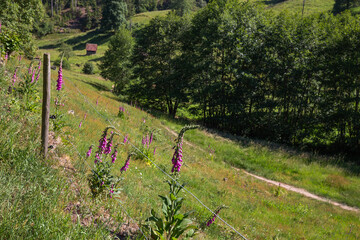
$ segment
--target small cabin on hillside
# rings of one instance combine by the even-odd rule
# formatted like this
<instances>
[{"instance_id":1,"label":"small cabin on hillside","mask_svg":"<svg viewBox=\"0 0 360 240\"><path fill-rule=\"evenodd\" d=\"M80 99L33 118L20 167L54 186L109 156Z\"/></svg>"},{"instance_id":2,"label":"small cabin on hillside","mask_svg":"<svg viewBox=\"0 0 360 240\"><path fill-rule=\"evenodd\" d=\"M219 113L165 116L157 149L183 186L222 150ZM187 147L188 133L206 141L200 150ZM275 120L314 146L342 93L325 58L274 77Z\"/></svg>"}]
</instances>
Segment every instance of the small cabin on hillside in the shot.
<instances>
[{"instance_id":1,"label":"small cabin on hillside","mask_svg":"<svg viewBox=\"0 0 360 240\"><path fill-rule=\"evenodd\" d=\"M95 44L87 43L86 46L86 51L87 53L85 54L89 55L96 54L97 48L97 44Z\"/></svg>"}]
</instances>

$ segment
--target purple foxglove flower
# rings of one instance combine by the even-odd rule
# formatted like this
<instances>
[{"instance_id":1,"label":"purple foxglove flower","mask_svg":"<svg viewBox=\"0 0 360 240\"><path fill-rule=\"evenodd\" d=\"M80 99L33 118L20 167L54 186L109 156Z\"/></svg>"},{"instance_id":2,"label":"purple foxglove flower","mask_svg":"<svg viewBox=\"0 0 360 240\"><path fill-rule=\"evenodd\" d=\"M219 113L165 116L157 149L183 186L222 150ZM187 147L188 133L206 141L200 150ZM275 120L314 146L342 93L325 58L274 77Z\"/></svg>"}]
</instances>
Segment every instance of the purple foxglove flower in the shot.
<instances>
[{"instance_id":1,"label":"purple foxglove flower","mask_svg":"<svg viewBox=\"0 0 360 240\"><path fill-rule=\"evenodd\" d=\"M98 161L101 161L99 152L96 152L95 161L94 160L95 165Z\"/></svg>"},{"instance_id":2,"label":"purple foxglove flower","mask_svg":"<svg viewBox=\"0 0 360 240\"><path fill-rule=\"evenodd\" d=\"M125 144L128 140L128 133L124 138L124 142Z\"/></svg>"},{"instance_id":3,"label":"purple foxglove flower","mask_svg":"<svg viewBox=\"0 0 360 240\"><path fill-rule=\"evenodd\" d=\"M104 154L109 154L111 152L111 148L113 144L112 137L111 137L108 142L104 151Z\"/></svg>"},{"instance_id":4,"label":"purple foxglove flower","mask_svg":"<svg viewBox=\"0 0 360 240\"><path fill-rule=\"evenodd\" d=\"M153 154L155 155L156 149L156 148L155 146Z\"/></svg>"},{"instance_id":5,"label":"purple foxglove flower","mask_svg":"<svg viewBox=\"0 0 360 240\"><path fill-rule=\"evenodd\" d=\"M39 78L40 74L40 71L39 71L37 76L35 80L35 82L37 82Z\"/></svg>"},{"instance_id":6,"label":"purple foxglove flower","mask_svg":"<svg viewBox=\"0 0 360 240\"><path fill-rule=\"evenodd\" d=\"M22 58L21 54L20 56L19 54L19 62L21 62Z\"/></svg>"},{"instance_id":7,"label":"purple foxglove flower","mask_svg":"<svg viewBox=\"0 0 360 240\"><path fill-rule=\"evenodd\" d=\"M178 144L175 149L172 160L173 165L172 172L180 172L180 171L182 164L182 149L183 139L181 138Z\"/></svg>"},{"instance_id":8,"label":"purple foxglove flower","mask_svg":"<svg viewBox=\"0 0 360 240\"><path fill-rule=\"evenodd\" d=\"M98 104L99 96L96 101L96 107Z\"/></svg>"},{"instance_id":9,"label":"purple foxglove flower","mask_svg":"<svg viewBox=\"0 0 360 240\"><path fill-rule=\"evenodd\" d=\"M6 51L5 60L9 59L8 58L8 53Z\"/></svg>"},{"instance_id":10,"label":"purple foxglove flower","mask_svg":"<svg viewBox=\"0 0 360 240\"><path fill-rule=\"evenodd\" d=\"M118 153L116 149L115 150L114 152L111 156L112 163L114 163L115 162L117 157L117 153Z\"/></svg>"},{"instance_id":11,"label":"purple foxglove flower","mask_svg":"<svg viewBox=\"0 0 360 240\"><path fill-rule=\"evenodd\" d=\"M31 83L33 83L35 78L35 69L32 74Z\"/></svg>"},{"instance_id":12,"label":"purple foxglove flower","mask_svg":"<svg viewBox=\"0 0 360 240\"><path fill-rule=\"evenodd\" d=\"M105 129L101 138L99 141L99 145L98 150L99 148L99 153L102 154L106 148L107 144L107 140L106 137L107 133L107 129Z\"/></svg>"},{"instance_id":13,"label":"purple foxglove flower","mask_svg":"<svg viewBox=\"0 0 360 240\"><path fill-rule=\"evenodd\" d=\"M82 124L82 120L79 125L79 128L81 128Z\"/></svg>"},{"instance_id":14,"label":"purple foxglove flower","mask_svg":"<svg viewBox=\"0 0 360 240\"><path fill-rule=\"evenodd\" d=\"M146 142L145 143L145 138L143 136L142 141L142 145L145 146Z\"/></svg>"},{"instance_id":15,"label":"purple foxglove flower","mask_svg":"<svg viewBox=\"0 0 360 240\"><path fill-rule=\"evenodd\" d=\"M209 226L214 222L221 209L217 210L219 211L216 211L212 218L208 221L206 225Z\"/></svg>"},{"instance_id":16,"label":"purple foxglove flower","mask_svg":"<svg viewBox=\"0 0 360 240\"><path fill-rule=\"evenodd\" d=\"M122 172L126 172L129 166L130 160L131 155L129 155L124 165L120 170Z\"/></svg>"},{"instance_id":17,"label":"purple foxglove flower","mask_svg":"<svg viewBox=\"0 0 360 240\"><path fill-rule=\"evenodd\" d=\"M94 146L91 145L87 153L86 152L86 156L87 158L91 156L92 148Z\"/></svg>"},{"instance_id":18,"label":"purple foxglove flower","mask_svg":"<svg viewBox=\"0 0 360 240\"><path fill-rule=\"evenodd\" d=\"M112 198L112 194L114 193L113 187L114 189L114 185L111 185L111 188L109 192L110 198Z\"/></svg>"},{"instance_id":19,"label":"purple foxglove flower","mask_svg":"<svg viewBox=\"0 0 360 240\"><path fill-rule=\"evenodd\" d=\"M87 115L87 113L85 113L84 117L84 121L86 119Z\"/></svg>"},{"instance_id":20,"label":"purple foxglove flower","mask_svg":"<svg viewBox=\"0 0 360 240\"><path fill-rule=\"evenodd\" d=\"M38 69L39 71L41 67L41 60L39 60Z\"/></svg>"},{"instance_id":21,"label":"purple foxglove flower","mask_svg":"<svg viewBox=\"0 0 360 240\"><path fill-rule=\"evenodd\" d=\"M60 64L58 73L57 86L56 90L59 91L62 89L63 80L62 75L62 61Z\"/></svg>"}]
</instances>

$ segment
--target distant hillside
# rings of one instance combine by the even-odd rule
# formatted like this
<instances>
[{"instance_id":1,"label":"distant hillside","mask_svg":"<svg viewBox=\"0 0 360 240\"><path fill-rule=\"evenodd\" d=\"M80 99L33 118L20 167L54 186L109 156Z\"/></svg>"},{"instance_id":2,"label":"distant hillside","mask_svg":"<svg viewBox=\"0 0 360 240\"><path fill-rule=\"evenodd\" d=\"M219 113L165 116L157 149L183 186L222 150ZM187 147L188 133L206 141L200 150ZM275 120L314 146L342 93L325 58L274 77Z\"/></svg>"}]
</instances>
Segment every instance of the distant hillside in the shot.
<instances>
[{"instance_id":1,"label":"distant hillside","mask_svg":"<svg viewBox=\"0 0 360 240\"><path fill-rule=\"evenodd\" d=\"M303 6L303 0L259 0L259 2L262 2L268 6L268 8L276 12L284 11L285 10L287 11L301 14ZM331 11L333 7L334 3L334 0L306 0L305 3L305 7L304 14L318 13L322 12Z\"/></svg>"}]
</instances>

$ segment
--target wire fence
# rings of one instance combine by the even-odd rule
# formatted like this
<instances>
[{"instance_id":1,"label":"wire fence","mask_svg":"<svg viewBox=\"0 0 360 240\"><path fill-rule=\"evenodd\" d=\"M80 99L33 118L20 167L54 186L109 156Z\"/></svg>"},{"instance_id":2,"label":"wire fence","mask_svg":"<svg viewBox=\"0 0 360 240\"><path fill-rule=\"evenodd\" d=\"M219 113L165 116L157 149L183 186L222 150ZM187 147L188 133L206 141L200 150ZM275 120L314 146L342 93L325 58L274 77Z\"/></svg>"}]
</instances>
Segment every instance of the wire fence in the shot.
<instances>
[{"instance_id":1,"label":"wire fence","mask_svg":"<svg viewBox=\"0 0 360 240\"><path fill-rule=\"evenodd\" d=\"M114 130L114 132L125 138L125 135L119 130L115 127L112 121L96 109L96 108L88 99L79 89L76 85L77 84L73 83L69 80L66 81L70 83L71 83L76 90L83 98L86 103L102 118L110 124L110 125ZM228 223L201 201L198 197L185 187L182 188L189 194L201 205L212 214L215 216L235 233L243 239L246 240L248 239L233 227L233 226ZM158 169L162 173L177 184L181 186L181 184L174 178L165 171L157 164L145 154L129 140L128 139L128 143L137 151L141 154ZM73 143L71 143L68 138L68 140L74 148L78 153L81 158L82 158L82 156ZM125 212L129 218L136 223L128 214L126 210ZM125 210L125 209L119 201L119 205ZM147 238L144 233L142 233L146 239L148 239ZM91 169L89 165L87 166Z\"/></svg>"}]
</instances>

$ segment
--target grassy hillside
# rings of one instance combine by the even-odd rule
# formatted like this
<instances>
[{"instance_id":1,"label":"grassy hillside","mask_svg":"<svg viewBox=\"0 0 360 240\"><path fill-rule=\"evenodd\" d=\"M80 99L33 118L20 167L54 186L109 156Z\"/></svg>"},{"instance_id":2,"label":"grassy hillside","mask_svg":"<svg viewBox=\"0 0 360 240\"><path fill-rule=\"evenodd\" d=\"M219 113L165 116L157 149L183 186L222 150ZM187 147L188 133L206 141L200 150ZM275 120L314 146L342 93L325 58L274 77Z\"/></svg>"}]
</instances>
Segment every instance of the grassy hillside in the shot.
<instances>
[{"instance_id":1,"label":"grassy hillside","mask_svg":"<svg viewBox=\"0 0 360 240\"><path fill-rule=\"evenodd\" d=\"M198 197L208 206L213 209L224 203L231 208L220 213L221 217L250 239L344 239L358 239L360 235L360 214L344 210L326 203L321 203L267 184L253 178L231 167L232 166L306 189L314 193L354 206L360 207L359 171L353 166L341 165L341 159L337 158L330 159L287 149L281 146L222 134L211 134L204 130L194 130L185 134L184 155L185 164L181 174L182 181L187 182L188 189ZM80 72L83 63L90 61L97 63L106 49L106 36L98 35L93 32L83 33L50 36L39 42L41 48L40 55L46 51L52 53L52 59L56 59L58 54L54 48L63 40L73 44L76 56L70 59L72 70L64 72L66 103L62 110L66 122L69 126L64 129L65 134L56 133L62 143L51 153L56 163L56 155L69 160L77 173L73 178L77 183L85 201L79 201L82 209L90 209L94 206L106 208L116 220L124 218L121 208L115 200L104 198L94 202L90 199L86 176L91 172L70 143L74 143L79 152L84 156L89 146L97 143L104 128L110 124L105 119L111 120L122 134L128 134L131 142L139 146L142 138L149 129L156 130L155 140L152 147L156 147L155 163L168 172L171 168L171 161L174 136L173 131L178 132L185 123L172 120L161 114L143 111L118 100L111 92L112 83L102 79L97 75L85 75ZM143 161L135 160L131 162L129 171L124 176L120 198L129 213L139 222L148 217L151 207L159 210L160 202L157 194L166 194L167 186L163 181L167 178L159 170ZM197 239L235 239L233 234L221 221L217 221L210 229L203 229ZM194 219L199 223L204 222L211 214L191 196L184 192L186 210L195 210ZM63 214L68 220L72 214L60 211L71 202L76 202L76 195L74 200L65 199L56 204L54 216ZM100 43L97 55L85 56L83 45L88 41ZM116 173L119 174L127 154L132 148L127 145L120 148L119 159L116 163ZM125 119L118 119L117 114L120 105L128 112ZM93 229L80 224L84 215L80 215L77 223L86 231ZM38 182L38 177L34 174L31 184ZM88 165L93 166L93 159L87 159ZM53 82L58 71L52 71ZM52 97L56 96L54 81ZM85 100L78 91L87 96ZM74 115L68 113L72 109ZM88 117L83 121L85 113ZM18 222L26 221L20 218ZM16 171L12 176L17 177ZM82 120L82 127L78 127ZM71 172L67 175L73 176ZM95 107L96 111L89 104Z\"/></svg>"},{"instance_id":2,"label":"grassy hillside","mask_svg":"<svg viewBox=\"0 0 360 240\"><path fill-rule=\"evenodd\" d=\"M137 14L136 14L131 18L131 22L134 24L139 24L139 25L143 24L147 24L151 19L157 16L165 16L168 12L169 14L170 10L164 10L160 11L157 11L145 12Z\"/></svg>"},{"instance_id":3,"label":"grassy hillside","mask_svg":"<svg viewBox=\"0 0 360 240\"><path fill-rule=\"evenodd\" d=\"M268 9L272 10L275 12L287 11L290 12L300 14L302 13L303 5L304 0L262 0L258 1L266 5ZM334 3L334 0L306 0L304 14L320 13L322 12L331 11L333 7Z\"/></svg>"}]
</instances>

